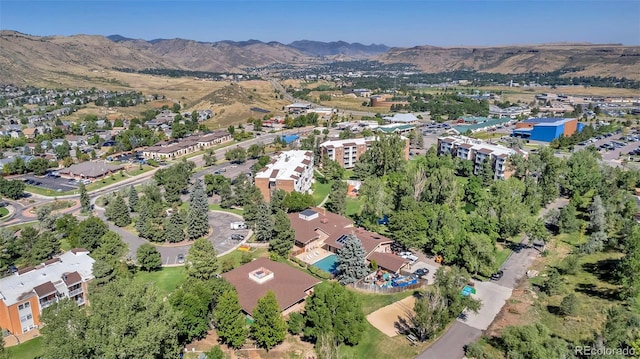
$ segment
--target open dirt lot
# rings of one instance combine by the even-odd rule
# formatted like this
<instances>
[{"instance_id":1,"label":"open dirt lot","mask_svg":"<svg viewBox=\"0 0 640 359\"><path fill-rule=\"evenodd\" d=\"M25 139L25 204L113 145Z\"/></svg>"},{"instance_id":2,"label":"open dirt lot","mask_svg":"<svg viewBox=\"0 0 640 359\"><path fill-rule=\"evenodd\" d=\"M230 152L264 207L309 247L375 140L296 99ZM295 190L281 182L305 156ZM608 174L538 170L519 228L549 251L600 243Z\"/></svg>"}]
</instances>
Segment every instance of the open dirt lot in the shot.
<instances>
[{"instance_id":1,"label":"open dirt lot","mask_svg":"<svg viewBox=\"0 0 640 359\"><path fill-rule=\"evenodd\" d=\"M367 316L367 320L376 328L389 337L393 337L399 334L395 324L401 319L408 320L408 317L413 313L413 309L415 302L415 296L409 296L409 297L379 309Z\"/></svg>"}]
</instances>

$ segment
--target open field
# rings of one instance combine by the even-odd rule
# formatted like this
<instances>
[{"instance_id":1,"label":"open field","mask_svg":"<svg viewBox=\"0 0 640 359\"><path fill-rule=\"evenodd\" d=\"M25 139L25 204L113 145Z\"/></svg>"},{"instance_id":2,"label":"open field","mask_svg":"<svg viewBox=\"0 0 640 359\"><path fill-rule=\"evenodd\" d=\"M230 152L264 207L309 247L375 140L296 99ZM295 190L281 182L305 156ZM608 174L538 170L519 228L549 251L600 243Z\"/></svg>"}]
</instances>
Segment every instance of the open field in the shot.
<instances>
[{"instance_id":1,"label":"open field","mask_svg":"<svg viewBox=\"0 0 640 359\"><path fill-rule=\"evenodd\" d=\"M330 190L331 190L332 182L322 183L320 181L316 181L313 185L313 197L315 205L319 205L329 194Z\"/></svg>"},{"instance_id":2,"label":"open field","mask_svg":"<svg viewBox=\"0 0 640 359\"><path fill-rule=\"evenodd\" d=\"M159 270L150 272L139 271L135 275L134 280L143 283L154 283L162 294L167 295L174 291L186 277L185 266L179 266L177 267L164 267Z\"/></svg>"},{"instance_id":3,"label":"open field","mask_svg":"<svg viewBox=\"0 0 640 359\"><path fill-rule=\"evenodd\" d=\"M12 347L7 348L9 358L14 359L33 359L38 357L43 354L42 341L42 337L38 337Z\"/></svg>"}]
</instances>

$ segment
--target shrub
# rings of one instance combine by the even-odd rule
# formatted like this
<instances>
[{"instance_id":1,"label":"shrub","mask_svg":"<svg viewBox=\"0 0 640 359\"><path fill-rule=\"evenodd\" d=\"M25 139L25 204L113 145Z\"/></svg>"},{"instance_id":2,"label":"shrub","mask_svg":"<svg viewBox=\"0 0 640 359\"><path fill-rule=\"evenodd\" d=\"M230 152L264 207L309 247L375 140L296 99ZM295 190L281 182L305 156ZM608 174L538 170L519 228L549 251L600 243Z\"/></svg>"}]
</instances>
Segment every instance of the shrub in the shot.
<instances>
[{"instance_id":1,"label":"shrub","mask_svg":"<svg viewBox=\"0 0 640 359\"><path fill-rule=\"evenodd\" d=\"M312 266L308 266L308 268L307 269L314 275L320 278L321 279L329 279L331 278L331 274L320 269L316 267Z\"/></svg>"},{"instance_id":2,"label":"shrub","mask_svg":"<svg viewBox=\"0 0 640 359\"><path fill-rule=\"evenodd\" d=\"M571 293L563 298L560 305L560 314L564 316L569 316L575 314L576 311L578 306L578 301L577 296L573 293Z\"/></svg>"},{"instance_id":3,"label":"shrub","mask_svg":"<svg viewBox=\"0 0 640 359\"><path fill-rule=\"evenodd\" d=\"M300 334L303 330L305 323L304 317L300 313L294 312L289 315L288 324L288 330L291 334L296 335Z\"/></svg>"}]
</instances>

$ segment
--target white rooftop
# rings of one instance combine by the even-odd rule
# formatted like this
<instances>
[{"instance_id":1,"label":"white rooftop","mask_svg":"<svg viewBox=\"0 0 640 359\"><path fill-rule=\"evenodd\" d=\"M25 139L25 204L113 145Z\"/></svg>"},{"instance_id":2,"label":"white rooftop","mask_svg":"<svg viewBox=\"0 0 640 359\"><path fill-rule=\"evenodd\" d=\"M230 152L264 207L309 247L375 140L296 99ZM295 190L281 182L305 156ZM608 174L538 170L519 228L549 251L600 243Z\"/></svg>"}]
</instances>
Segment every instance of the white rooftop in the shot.
<instances>
[{"instance_id":1,"label":"white rooftop","mask_svg":"<svg viewBox=\"0 0 640 359\"><path fill-rule=\"evenodd\" d=\"M357 138L337 140L332 140L324 142L320 144L320 147L327 147L332 146L335 148L343 147L344 145L348 143L350 144L363 145L370 141L375 141L376 139L375 135L370 137L364 138Z\"/></svg>"},{"instance_id":2,"label":"white rooftop","mask_svg":"<svg viewBox=\"0 0 640 359\"><path fill-rule=\"evenodd\" d=\"M464 136L448 136L441 139L447 139L451 140L455 145L468 144L472 145L472 149L476 151L483 149L487 149L491 151L496 156L504 154L507 155L514 155L519 153L523 154L527 154L527 152L522 150L517 151L515 150L501 145L493 144L480 140Z\"/></svg>"},{"instance_id":3,"label":"white rooftop","mask_svg":"<svg viewBox=\"0 0 640 359\"><path fill-rule=\"evenodd\" d=\"M304 168L309 164L313 164L313 154L311 151L297 150L283 152L275 156L273 160L263 169L256 173L255 178L270 178L274 180L279 179L291 179L293 175L300 176L301 172L299 168Z\"/></svg>"},{"instance_id":4,"label":"white rooftop","mask_svg":"<svg viewBox=\"0 0 640 359\"><path fill-rule=\"evenodd\" d=\"M286 106L284 106L288 108L291 107L296 108L300 107L301 108L306 107L310 107L310 104L308 103L301 103L297 102Z\"/></svg>"},{"instance_id":5,"label":"white rooftop","mask_svg":"<svg viewBox=\"0 0 640 359\"><path fill-rule=\"evenodd\" d=\"M76 250L72 250L64 253L58 257L60 260L43 266L41 265L32 270L22 274L15 273L11 276L0 279L0 300L4 300L5 305L9 306L24 300L34 294L33 289L38 286L47 282L51 282L55 285L59 282L63 281L63 275L69 273L78 272L82 278L83 282L93 278L92 269L95 260L89 256L89 252L84 250L80 251Z\"/></svg>"},{"instance_id":6,"label":"white rooftop","mask_svg":"<svg viewBox=\"0 0 640 359\"><path fill-rule=\"evenodd\" d=\"M418 121L418 119L415 115L408 113L406 114L396 114L392 117L386 116L388 117L383 117L383 119L389 121L399 123L410 123Z\"/></svg>"}]
</instances>

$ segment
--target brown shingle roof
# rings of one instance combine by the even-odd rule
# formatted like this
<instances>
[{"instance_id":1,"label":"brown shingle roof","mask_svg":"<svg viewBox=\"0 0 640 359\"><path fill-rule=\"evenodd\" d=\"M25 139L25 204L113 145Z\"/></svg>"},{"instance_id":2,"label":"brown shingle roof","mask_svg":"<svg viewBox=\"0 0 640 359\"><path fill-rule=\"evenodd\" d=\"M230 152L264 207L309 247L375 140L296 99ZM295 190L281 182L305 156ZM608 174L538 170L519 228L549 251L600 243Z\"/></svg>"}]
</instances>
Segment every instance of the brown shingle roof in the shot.
<instances>
[{"instance_id":1,"label":"brown shingle roof","mask_svg":"<svg viewBox=\"0 0 640 359\"><path fill-rule=\"evenodd\" d=\"M77 272L68 273L63 276L63 279L67 286L69 286L82 282L82 278L80 274L76 271Z\"/></svg>"},{"instance_id":2,"label":"brown shingle roof","mask_svg":"<svg viewBox=\"0 0 640 359\"><path fill-rule=\"evenodd\" d=\"M286 309L306 298L306 292L313 287L321 282L321 281L307 274L297 270L285 264L272 261L266 258L259 258L240 267L225 273L221 275L234 286L238 293L239 301L244 311L250 314L257 305L257 300L265 296L268 291L273 291L282 310ZM262 268L273 272L274 278L260 284L249 278L250 272Z\"/></svg>"},{"instance_id":3,"label":"brown shingle roof","mask_svg":"<svg viewBox=\"0 0 640 359\"><path fill-rule=\"evenodd\" d=\"M17 271L18 275L21 275L29 272L36 269L36 267L34 266L31 266L23 268Z\"/></svg>"},{"instance_id":4,"label":"brown shingle roof","mask_svg":"<svg viewBox=\"0 0 640 359\"><path fill-rule=\"evenodd\" d=\"M399 271L408 261L394 254L390 253L377 252L373 252L368 258L369 261L375 260L378 266L387 270L395 273Z\"/></svg>"},{"instance_id":5,"label":"brown shingle roof","mask_svg":"<svg viewBox=\"0 0 640 359\"><path fill-rule=\"evenodd\" d=\"M52 282L49 281L35 287L34 286L34 290L38 296L39 297L43 297L45 296L56 292L56 288Z\"/></svg>"},{"instance_id":6,"label":"brown shingle roof","mask_svg":"<svg viewBox=\"0 0 640 359\"><path fill-rule=\"evenodd\" d=\"M344 233L347 229L353 227L353 222L349 219L327 211L323 208L314 207L310 210L317 212L319 214L318 218L309 221L299 218L299 213L290 213L288 214L293 230L294 228L296 241L306 244L319 237L317 230L324 232L328 237L336 233Z\"/></svg>"},{"instance_id":7,"label":"brown shingle roof","mask_svg":"<svg viewBox=\"0 0 640 359\"><path fill-rule=\"evenodd\" d=\"M493 151L491 149L485 148L483 148L478 151L478 152L488 155L490 155Z\"/></svg>"},{"instance_id":8,"label":"brown shingle roof","mask_svg":"<svg viewBox=\"0 0 640 359\"><path fill-rule=\"evenodd\" d=\"M342 244L336 241L343 235L347 235L353 233L361 242L366 254L367 258L379 245L392 243L392 240L379 234L359 228L355 230L345 231L334 234L328 238L324 243L334 248L338 249L342 248Z\"/></svg>"}]
</instances>

